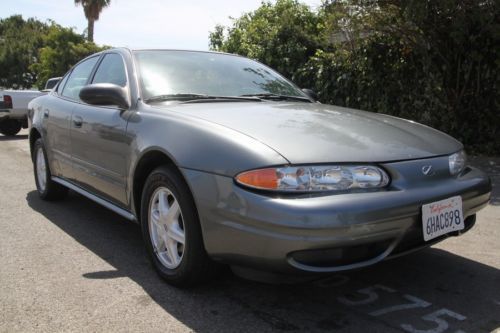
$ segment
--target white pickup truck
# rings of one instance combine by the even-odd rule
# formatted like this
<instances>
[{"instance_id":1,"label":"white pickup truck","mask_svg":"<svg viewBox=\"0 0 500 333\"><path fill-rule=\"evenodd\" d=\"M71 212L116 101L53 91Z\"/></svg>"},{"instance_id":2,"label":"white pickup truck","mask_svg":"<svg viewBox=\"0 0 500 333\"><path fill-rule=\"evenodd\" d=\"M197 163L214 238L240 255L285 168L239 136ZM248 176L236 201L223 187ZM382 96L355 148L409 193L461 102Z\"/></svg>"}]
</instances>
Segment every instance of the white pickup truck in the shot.
<instances>
[{"instance_id":1,"label":"white pickup truck","mask_svg":"<svg viewBox=\"0 0 500 333\"><path fill-rule=\"evenodd\" d=\"M32 90L0 90L0 133L7 136L14 136L23 128L28 128L27 117L28 103L33 99L48 92L59 82L60 78L50 78L47 82L44 90L40 91Z\"/></svg>"}]
</instances>

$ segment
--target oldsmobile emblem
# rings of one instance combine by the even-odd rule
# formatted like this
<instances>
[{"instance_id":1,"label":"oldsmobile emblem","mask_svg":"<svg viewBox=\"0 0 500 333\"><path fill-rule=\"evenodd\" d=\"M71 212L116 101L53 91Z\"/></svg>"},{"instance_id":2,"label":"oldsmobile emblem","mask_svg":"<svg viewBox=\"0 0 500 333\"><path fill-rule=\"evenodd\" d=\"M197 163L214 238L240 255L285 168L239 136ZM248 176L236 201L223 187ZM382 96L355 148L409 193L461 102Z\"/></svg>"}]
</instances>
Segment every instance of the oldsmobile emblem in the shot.
<instances>
[{"instance_id":1,"label":"oldsmobile emblem","mask_svg":"<svg viewBox=\"0 0 500 333\"><path fill-rule=\"evenodd\" d=\"M434 173L432 165L426 165L422 167L422 170L421 168L423 174L427 176L433 175Z\"/></svg>"}]
</instances>

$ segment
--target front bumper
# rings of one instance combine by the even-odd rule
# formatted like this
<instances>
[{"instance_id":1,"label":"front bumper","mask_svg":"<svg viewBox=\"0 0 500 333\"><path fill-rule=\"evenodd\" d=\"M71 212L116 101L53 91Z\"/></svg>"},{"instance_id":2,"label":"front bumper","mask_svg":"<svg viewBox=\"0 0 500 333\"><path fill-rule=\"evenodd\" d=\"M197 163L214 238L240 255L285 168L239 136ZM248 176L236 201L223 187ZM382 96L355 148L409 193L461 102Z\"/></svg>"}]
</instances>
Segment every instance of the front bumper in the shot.
<instances>
[{"instance_id":1,"label":"front bumper","mask_svg":"<svg viewBox=\"0 0 500 333\"><path fill-rule=\"evenodd\" d=\"M201 222L206 250L212 258L229 264L282 273L315 272L332 272L357 268L373 264L389 257L398 255L431 245L447 237L446 235L427 243L423 241L421 226L421 205L457 195L462 197L466 231L472 226L475 220L474 214L488 203L491 190L491 180L482 172L474 168L468 168L458 177L450 177L448 170L448 157L439 157L423 160L392 163L382 165L391 176L392 183L386 191L291 197L273 197L248 191L235 184L232 178L182 168L194 196ZM431 176L423 176L420 172L422 166L432 163L437 171Z\"/></svg>"}]
</instances>

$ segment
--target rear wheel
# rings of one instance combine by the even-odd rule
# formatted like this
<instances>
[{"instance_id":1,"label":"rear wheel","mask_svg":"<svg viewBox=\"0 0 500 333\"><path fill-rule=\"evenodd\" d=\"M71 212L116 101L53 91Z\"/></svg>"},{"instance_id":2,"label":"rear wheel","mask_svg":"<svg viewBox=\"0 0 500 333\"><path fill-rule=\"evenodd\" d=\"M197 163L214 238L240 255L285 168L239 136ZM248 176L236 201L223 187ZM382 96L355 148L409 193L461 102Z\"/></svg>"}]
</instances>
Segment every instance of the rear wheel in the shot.
<instances>
[{"instance_id":1,"label":"rear wheel","mask_svg":"<svg viewBox=\"0 0 500 333\"><path fill-rule=\"evenodd\" d=\"M48 200L48 201L60 199L65 197L68 191L66 187L52 181L48 162L45 149L41 138L38 138L35 142L33 149L33 153L34 173L37 190L40 197L44 200Z\"/></svg>"},{"instance_id":2,"label":"rear wheel","mask_svg":"<svg viewBox=\"0 0 500 333\"><path fill-rule=\"evenodd\" d=\"M13 119L6 119L0 122L0 133L1 133L6 136L14 136L21 130L22 126L21 122L17 120Z\"/></svg>"},{"instance_id":3,"label":"rear wheel","mask_svg":"<svg viewBox=\"0 0 500 333\"><path fill-rule=\"evenodd\" d=\"M141 206L141 225L145 244L148 253L158 274L170 284L182 287L198 284L212 275L215 270L215 265L208 256L204 248L199 220L193 199L184 181L177 170L172 167L163 166L154 170L147 179L143 190Z\"/></svg>"}]
</instances>

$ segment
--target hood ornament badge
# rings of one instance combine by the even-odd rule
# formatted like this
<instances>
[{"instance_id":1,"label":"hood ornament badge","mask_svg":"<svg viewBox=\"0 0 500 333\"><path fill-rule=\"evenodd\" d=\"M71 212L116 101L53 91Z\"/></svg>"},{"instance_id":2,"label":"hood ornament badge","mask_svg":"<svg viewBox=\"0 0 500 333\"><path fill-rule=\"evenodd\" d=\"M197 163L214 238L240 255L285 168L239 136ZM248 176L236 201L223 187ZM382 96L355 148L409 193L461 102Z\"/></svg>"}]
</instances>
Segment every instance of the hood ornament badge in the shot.
<instances>
[{"instance_id":1,"label":"hood ornament badge","mask_svg":"<svg viewBox=\"0 0 500 333\"><path fill-rule=\"evenodd\" d=\"M421 170L424 175L429 176L433 175L434 173L432 165L427 165L423 166Z\"/></svg>"}]
</instances>

